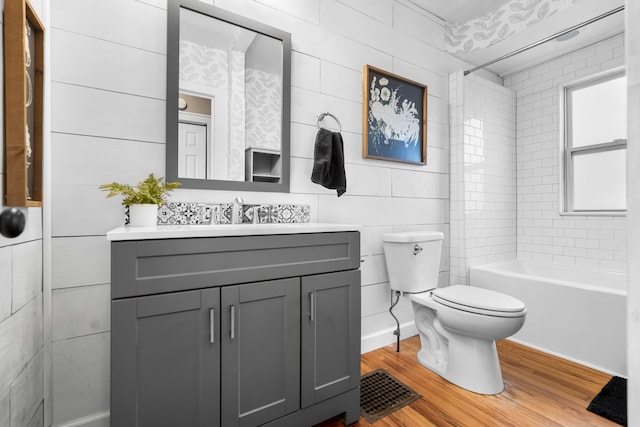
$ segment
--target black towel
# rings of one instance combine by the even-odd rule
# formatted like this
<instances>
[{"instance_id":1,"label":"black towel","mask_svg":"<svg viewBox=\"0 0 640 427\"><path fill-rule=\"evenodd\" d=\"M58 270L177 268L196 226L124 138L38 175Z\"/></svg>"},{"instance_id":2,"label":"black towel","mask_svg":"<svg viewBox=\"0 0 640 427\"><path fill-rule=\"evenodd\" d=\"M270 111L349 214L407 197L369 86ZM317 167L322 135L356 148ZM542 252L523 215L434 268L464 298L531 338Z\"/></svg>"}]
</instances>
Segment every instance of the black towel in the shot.
<instances>
[{"instance_id":1,"label":"black towel","mask_svg":"<svg viewBox=\"0 0 640 427\"><path fill-rule=\"evenodd\" d=\"M316 136L314 154L314 164L311 177L311 181L330 189L336 189L338 198L346 192L346 176L344 166L344 156L342 135L338 132L334 132L320 127Z\"/></svg>"}]
</instances>

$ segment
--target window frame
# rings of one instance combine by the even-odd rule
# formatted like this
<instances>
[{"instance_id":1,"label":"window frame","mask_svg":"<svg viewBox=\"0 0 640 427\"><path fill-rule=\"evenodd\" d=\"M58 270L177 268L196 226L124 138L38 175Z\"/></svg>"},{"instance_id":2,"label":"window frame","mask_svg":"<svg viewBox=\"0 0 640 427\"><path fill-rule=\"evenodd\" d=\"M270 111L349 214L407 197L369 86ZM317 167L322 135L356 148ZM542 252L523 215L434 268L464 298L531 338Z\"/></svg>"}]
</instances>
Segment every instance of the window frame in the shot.
<instances>
[{"instance_id":1,"label":"window frame","mask_svg":"<svg viewBox=\"0 0 640 427\"><path fill-rule=\"evenodd\" d=\"M561 177L563 185L563 192L561 200L561 214L568 215L626 215L627 209L582 209L576 210L573 206L574 181L573 176L573 161L574 155L593 154L616 150L627 150L627 139L617 139L596 144L577 147L572 146L572 137L571 92L577 90L595 85L626 76L624 68L617 68L601 74L593 75L581 80L568 83L560 87L563 108L561 114L561 121L563 140L561 146Z\"/></svg>"}]
</instances>

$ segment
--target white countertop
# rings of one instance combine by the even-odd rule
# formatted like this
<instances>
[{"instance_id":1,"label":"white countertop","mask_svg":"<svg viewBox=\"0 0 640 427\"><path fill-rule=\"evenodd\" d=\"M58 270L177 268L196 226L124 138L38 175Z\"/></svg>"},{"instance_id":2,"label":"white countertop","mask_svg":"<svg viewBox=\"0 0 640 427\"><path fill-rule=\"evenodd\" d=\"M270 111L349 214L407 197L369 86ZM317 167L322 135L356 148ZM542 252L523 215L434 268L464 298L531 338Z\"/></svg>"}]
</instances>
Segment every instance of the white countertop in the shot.
<instances>
[{"instance_id":1,"label":"white countertop","mask_svg":"<svg viewBox=\"0 0 640 427\"><path fill-rule=\"evenodd\" d=\"M283 223L271 224L241 224L191 225L160 225L153 227L134 227L124 226L113 229L106 234L107 239L111 241L138 240L183 238L240 236L286 234L355 231L359 231L361 226L348 224L316 223Z\"/></svg>"}]
</instances>

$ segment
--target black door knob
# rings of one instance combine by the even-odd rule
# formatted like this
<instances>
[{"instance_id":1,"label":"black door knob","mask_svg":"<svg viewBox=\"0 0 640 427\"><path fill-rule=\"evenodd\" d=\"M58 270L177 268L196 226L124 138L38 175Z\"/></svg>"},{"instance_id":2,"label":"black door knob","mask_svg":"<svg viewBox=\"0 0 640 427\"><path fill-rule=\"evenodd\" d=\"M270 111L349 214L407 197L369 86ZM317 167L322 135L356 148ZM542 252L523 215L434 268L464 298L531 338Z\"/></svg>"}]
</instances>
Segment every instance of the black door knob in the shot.
<instances>
[{"instance_id":1,"label":"black door knob","mask_svg":"<svg viewBox=\"0 0 640 427\"><path fill-rule=\"evenodd\" d=\"M19 236L24 230L26 223L26 218L24 212L16 208L9 208L0 213L0 234L8 238L13 238Z\"/></svg>"}]
</instances>

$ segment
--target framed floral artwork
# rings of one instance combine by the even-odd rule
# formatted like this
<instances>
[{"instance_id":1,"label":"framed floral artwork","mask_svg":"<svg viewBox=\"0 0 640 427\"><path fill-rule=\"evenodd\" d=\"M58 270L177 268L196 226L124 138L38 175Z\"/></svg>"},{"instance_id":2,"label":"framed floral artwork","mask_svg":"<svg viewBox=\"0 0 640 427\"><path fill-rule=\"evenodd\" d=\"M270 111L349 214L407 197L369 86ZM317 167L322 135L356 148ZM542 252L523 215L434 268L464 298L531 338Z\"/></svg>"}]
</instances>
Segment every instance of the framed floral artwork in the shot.
<instances>
[{"instance_id":1,"label":"framed floral artwork","mask_svg":"<svg viewBox=\"0 0 640 427\"><path fill-rule=\"evenodd\" d=\"M363 157L416 164L426 164L426 129L427 107L427 86L418 83L379 69L366 64L363 69Z\"/></svg>"}]
</instances>

